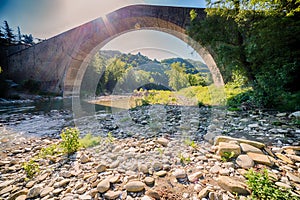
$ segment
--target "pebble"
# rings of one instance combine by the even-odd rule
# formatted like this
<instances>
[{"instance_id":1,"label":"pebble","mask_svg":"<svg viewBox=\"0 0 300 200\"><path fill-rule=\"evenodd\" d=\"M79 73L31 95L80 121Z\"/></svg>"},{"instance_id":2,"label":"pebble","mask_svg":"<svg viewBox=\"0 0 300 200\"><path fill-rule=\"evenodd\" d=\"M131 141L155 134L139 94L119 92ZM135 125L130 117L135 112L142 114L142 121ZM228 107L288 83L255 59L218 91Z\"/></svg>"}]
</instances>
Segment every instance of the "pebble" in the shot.
<instances>
[{"instance_id":1,"label":"pebble","mask_svg":"<svg viewBox=\"0 0 300 200\"><path fill-rule=\"evenodd\" d=\"M300 163L299 146L268 146L268 152L266 144L241 138L236 138L225 136L211 137L213 145L201 140L196 143L198 148L192 148L173 135L180 135L179 129L170 133L171 128L157 133L157 139L149 137L145 134L143 138L130 138L116 139L112 142L108 142L92 148L79 150L75 155L70 157L70 163L64 155L59 155L54 159L49 160L45 159L38 162L41 166L39 175L25 183L25 172L21 169L22 163L38 154L41 148L58 141L52 138L46 141L38 139L27 142L24 148L18 148L0 152L4 155L0 160L0 172L1 176L0 185L0 199L32 199L36 198L45 199L99 199L103 198L110 199L163 199L162 194L172 194L178 199L234 199L234 192L242 199L250 193L245 184L246 180L243 176L251 168L258 170L265 167L271 169L269 174L276 182L276 186L290 188L295 195L300 190ZM296 130L286 127L269 127L271 123L257 115L238 121L242 116L236 115L235 119L230 117L225 121L237 120L236 132L248 131L257 138L262 137L265 132L269 135L291 133L298 134ZM146 131L151 121L146 118L139 121L141 129L134 129L133 134ZM227 162L222 162L221 157L227 151L234 152L235 156ZM190 158L190 162L182 163L178 162L178 155L183 155ZM209 127L209 131L217 131L218 127L214 124ZM176 117L172 117L172 126L177 123ZM291 138L289 142L296 144L296 140ZM112 116L105 118L108 122L112 120ZM113 136L118 135L118 131L112 131ZM194 126L202 125L195 120ZM148 122L141 126L143 120ZM190 113L195 112L192 108ZM280 119L285 120L285 116ZM282 139L282 144L286 141Z\"/></svg>"}]
</instances>

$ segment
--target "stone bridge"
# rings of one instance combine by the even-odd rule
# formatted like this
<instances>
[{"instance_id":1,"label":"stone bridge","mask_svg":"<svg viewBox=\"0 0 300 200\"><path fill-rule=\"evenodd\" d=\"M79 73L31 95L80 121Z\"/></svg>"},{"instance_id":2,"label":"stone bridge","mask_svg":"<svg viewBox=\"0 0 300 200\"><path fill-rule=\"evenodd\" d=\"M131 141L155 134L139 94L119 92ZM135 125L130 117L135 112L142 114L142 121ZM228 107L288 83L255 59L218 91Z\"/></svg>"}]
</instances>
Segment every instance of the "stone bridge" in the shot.
<instances>
[{"instance_id":1,"label":"stone bridge","mask_svg":"<svg viewBox=\"0 0 300 200\"><path fill-rule=\"evenodd\" d=\"M222 77L210 53L204 48L187 36L186 29L190 22L190 17L189 13L192 8L161 6L139 5L134 5L119 9L103 17L94 20L58 35L28 48L21 50L9 55L8 62L8 74L10 78L17 82L30 79L41 82L41 90L67 96L74 95L79 95L81 82L89 62L96 52L111 40L127 32L141 29L155 30L165 32L174 36L182 40L194 48L197 53L201 56L209 68L213 76L214 83L217 85L222 85L223 81ZM206 15L203 8L196 9L199 19L204 19Z\"/></svg>"}]
</instances>

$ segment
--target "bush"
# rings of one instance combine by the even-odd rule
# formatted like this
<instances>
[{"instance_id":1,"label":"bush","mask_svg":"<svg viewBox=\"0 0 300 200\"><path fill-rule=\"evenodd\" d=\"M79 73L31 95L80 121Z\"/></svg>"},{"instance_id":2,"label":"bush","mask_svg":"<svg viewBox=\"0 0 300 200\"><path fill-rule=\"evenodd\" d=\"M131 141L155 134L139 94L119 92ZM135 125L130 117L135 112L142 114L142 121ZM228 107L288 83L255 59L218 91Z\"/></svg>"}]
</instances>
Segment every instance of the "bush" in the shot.
<instances>
[{"instance_id":1,"label":"bush","mask_svg":"<svg viewBox=\"0 0 300 200\"><path fill-rule=\"evenodd\" d=\"M277 199L284 200L295 200L300 199L297 197L292 195L290 191L291 190L286 190L282 188L281 189L277 188L273 182L269 179L268 172L265 168L262 172L254 172L251 168L246 175L247 180L247 184L249 188L252 191L251 195L251 199L256 200L273 200Z\"/></svg>"},{"instance_id":2,"label":"bush","mask_svg":"<svg viewBox=\"0 0 300 200\"><path fill-rule=\"evenodd\" d=\"M61 135L62 141L61 145L64 150L65 153L70 154L74 153L75 152L79 149L79 135L80 133L78 129L76 128L66 128L62 131Z\"/></svg>"},{"instance_id":3,"label":"bush","mask_svg":"<svg viewBox=\"0 0 300 200\"><path fill-rule=\"evenodd\" d=\"M35 161L34 159L29 160L31 161L25 162L24 162L22 166L26 173L27 178L31 179L35 175L39 172L39 166Z\"/></svg>"}]
</instances>

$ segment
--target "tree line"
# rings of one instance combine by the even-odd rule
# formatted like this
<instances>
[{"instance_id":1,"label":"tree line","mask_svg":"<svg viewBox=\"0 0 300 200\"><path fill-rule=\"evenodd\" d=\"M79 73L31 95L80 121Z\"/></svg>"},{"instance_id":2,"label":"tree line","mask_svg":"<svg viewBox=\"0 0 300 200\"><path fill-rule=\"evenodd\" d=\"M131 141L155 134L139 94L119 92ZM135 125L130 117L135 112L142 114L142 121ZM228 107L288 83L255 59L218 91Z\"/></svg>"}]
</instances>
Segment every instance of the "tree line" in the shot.
<instances>
[{"instance_id":1,"label":"tree line","mask_svg":"<svg viewBox=\"0 0 300 200\"><path fill-rule=\"evenodd\" d=\"M3 26L0 27L0 43L3 44L9 45L16 44L24 44L31 45L35 44L34 37L31 35L33 34L21 34L21 31L19 25L17 28L17 34L15 34L13 29L9 26L8 22L6 20L3 22Z\"/></svg>"},{"instance_id":2,"label":"tree line","mask_svg":"<svg viewBox=\"0 0 300 200\"><path fill-rule=\"evenodd\" d=\"M176 91L189 86L208 85L213 81L211 77L206 66L202 62L198 65L202 65L201 69L195 67L186 60L184 59L165 59L160 62L156 60L152 60L145 56L139 53L135 55L133 54L123 54L120 52L99 51L92 59L85 73L81 87L82 94L87 94L87 93L99 95L103 94L120 93L129 93L138 88L151 89L150 86L157 89L161 88L163 90L167 88Z\"/></svg>"},{"instance_id":3,"label":"tree line","mask_svg":"<svg viewBox=\"0 0 300 200\"><path fill-rule=\"evenodd\" d=\"M216 1L210 0L206 0L207 4L206 12L208 16L203 20L198 19L195 10L191 11L191 25L188 31L189 35L205 47L210 50L221 72L226 83L232 81L234 73L241 75L246 78L242 85L249 85L253 87L253 92L243 95L242 99L261 107L274 108L285 106L290 106L290 109L300 109L299 105L300 99L300 24L300 1L290 0L251 0L247 1L235 0L222 0Z\"/></svg>"}]
</instances>

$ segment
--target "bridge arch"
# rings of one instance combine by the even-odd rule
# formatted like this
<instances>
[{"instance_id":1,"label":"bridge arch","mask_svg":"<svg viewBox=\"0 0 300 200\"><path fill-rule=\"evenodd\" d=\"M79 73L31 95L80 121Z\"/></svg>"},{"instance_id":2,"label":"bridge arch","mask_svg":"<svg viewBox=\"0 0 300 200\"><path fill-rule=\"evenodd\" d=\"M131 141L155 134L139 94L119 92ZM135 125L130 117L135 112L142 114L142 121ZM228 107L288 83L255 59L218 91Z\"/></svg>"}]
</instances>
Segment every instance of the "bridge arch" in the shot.
<instances>
[{"instance_id":1,"label":"bridge arch","mask_svg":"<svg viewBox=\"0 0 300 200\"><path fill-rule=\"evenodd\" d=\"M40 81L42 90L54 93L62 94L65 96L74 96L79 95L80 87L82 79L88 64L95 52L111 40L116 37L130 31L141 29L145 29L161 31L172 35L180 39L192 47L204 60L211 72L215 85L224 85L223 80L220 72L213 58L209 52L199 44L191 39L186 33L186 29L190 23L190 12L192 8L161 6L139 5L132 5L115 11L103 17L99 18L75 28L28 48L9 55L8 64L8 75L17 82L30 79ZM204 19L206 15L203 8L196 9L199 19Z\"/></svg>"}]
</instances>

